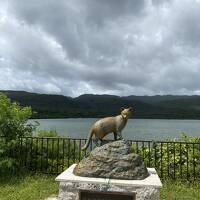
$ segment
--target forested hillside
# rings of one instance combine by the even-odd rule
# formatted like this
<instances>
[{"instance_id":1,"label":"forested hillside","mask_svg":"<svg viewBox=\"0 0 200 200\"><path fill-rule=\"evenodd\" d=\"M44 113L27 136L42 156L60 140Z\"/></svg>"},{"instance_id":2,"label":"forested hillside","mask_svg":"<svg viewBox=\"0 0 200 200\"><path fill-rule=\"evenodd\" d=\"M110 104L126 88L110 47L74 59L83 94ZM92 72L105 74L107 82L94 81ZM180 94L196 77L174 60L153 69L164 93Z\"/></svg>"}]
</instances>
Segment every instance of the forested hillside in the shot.
<instances>
[{"instance_id":1,"label":"forested hillside","mask_svg":"<svg viewBox=\"0 0 200 200\"><path fill-rule=\"evenodd\" d=\"M121 107L129 107L131 106L135 109L134 118L149 118L172 119L200 119L200 96L179 96L167 95L159 96L161 95L151 96L130 96L122 97L111 95L101 95L85 94L75 98L58 95L41 94L25 92L26 91L0 91L7 95L13 101L17 101L23 106L27 105L32 107L35 112L32 118L52 118L85 117L102 117L111 115L115 115L119 113Z\"/></svg>"}]
</instances>

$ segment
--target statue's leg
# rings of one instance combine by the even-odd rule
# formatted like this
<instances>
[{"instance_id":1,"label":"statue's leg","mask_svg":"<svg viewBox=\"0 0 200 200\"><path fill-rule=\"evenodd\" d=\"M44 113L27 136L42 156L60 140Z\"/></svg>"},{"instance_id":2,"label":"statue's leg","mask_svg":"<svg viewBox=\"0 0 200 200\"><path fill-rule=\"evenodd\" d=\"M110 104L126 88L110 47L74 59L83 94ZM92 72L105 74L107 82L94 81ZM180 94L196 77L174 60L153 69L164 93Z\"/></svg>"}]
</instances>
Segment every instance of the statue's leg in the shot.
<instances>
[{"instance_id":1,"label":"statue's leg","mask_svg":"<svg viewBox=\"0 0 200 200\"><path fill-rule=\"evenodd\" d=\"M100 141L100 146L104 145L104 142L101 138Z\"/></svg>"},{"instance_id":2,"label":"statue's leg","mask_svg":"<svg viewBox=\"0 0 200 200\"><path fill-rule=\"evenodd\" d=\"M114 136L114 139L116 142L117 138L117 133L115 132L113 132Z\"/></svg>"}]
</instances>

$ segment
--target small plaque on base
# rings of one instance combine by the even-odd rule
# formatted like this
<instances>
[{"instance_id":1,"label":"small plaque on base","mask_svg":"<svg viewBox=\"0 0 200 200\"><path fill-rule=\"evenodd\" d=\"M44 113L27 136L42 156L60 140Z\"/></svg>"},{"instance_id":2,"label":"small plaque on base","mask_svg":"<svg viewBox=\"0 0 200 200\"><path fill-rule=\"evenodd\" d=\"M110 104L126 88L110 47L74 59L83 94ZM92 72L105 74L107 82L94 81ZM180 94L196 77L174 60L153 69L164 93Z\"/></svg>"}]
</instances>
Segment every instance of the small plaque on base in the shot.
<instances>
[{"instance_id":1,"label":"small plaque on base","mask_svg":"<svg viewBox=\"0 0 200 200\"><path fill-rule=\"evenodd\" d=\"M79 200L109 200L135 200L136 198L136 194L134 193L111 192L92 191L90 190L79 190Z\"/></svg>"}]
</instances>

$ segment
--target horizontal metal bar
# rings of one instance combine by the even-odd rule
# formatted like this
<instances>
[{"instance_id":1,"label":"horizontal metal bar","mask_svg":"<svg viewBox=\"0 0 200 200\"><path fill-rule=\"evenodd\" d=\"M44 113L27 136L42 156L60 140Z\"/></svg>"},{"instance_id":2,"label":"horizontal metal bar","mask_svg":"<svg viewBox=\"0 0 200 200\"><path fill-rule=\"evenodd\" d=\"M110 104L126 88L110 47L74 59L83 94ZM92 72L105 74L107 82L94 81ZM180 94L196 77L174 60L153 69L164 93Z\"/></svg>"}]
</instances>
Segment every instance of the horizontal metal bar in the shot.
<instances>
[{"instance_id":1,"label":"horizontal metal bar","mask_svg":"<svg viewBox=\"0 0 200 200\"><path fill-rule=\"evenodd\" d=\"M148 142L153 143L170 143L181 144L179 143L186 144L200 144L200 142L195 142L179 141L166 141L162 140L164 141L156 140L133 140L127 139L127 141L134 142L139 142L150 143ZM65 137L44 137L32 136L28 136L26 137L19 137L23 139L23 138L27 138L27 139L31 138L36 139L34 138L39 139L55 139L57 140L59 138L59 139L70 140L68 139L72 140L76 140L78 141L83 140L83 141L88 139L84 138L77 138ZM4 138L7 136L0 136L0 137ZM109 141L115 141L113 140L106 140Z\"/></svg>"}]
</instances>

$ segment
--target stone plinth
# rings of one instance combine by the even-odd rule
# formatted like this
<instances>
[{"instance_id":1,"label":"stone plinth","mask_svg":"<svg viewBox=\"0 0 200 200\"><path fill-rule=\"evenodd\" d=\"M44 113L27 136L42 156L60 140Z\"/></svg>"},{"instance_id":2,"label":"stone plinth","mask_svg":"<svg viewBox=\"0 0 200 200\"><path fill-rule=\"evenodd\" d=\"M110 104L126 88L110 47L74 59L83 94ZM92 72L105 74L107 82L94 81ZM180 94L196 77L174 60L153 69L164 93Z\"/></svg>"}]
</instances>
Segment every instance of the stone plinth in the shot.
<instances>
[{"instance_id":1,"label":"stone plinth","mask_svg":"<svg viewBox=\"0 0 200 200\"><path fill-rule=\"evenodd\" d=\"M160 198L160 189L162 186L162 184L154 168L147 168L149 175L148 177L142 180L123 180L119 179L101 178L83 177L77 176L73 174L73 171L76 166L76 164L74 164L62 173L55 179L60 182L58 200L79 200L79 190L87 190L107 192L119 192L132 193L132 192L136 193L136 200L159 200Z\"/></svg>"}]
</instances>

